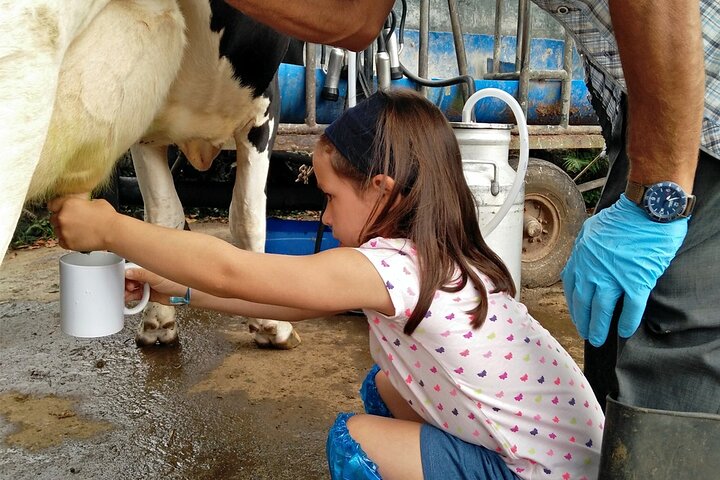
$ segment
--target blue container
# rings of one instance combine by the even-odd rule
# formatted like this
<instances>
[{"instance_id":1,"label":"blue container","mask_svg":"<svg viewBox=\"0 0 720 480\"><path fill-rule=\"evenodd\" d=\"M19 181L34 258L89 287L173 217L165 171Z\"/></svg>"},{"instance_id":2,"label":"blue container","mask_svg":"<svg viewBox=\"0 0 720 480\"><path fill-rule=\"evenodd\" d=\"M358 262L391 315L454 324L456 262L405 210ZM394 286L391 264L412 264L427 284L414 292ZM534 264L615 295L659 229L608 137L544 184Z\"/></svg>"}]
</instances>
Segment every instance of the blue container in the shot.
<instances>
[{"instance_id":1,"label":"blue container","mask_svg":"<svg viewBox=\"0 0 720 480\"><path fill-rule=\"evenodd\" d=\"M306 255L314 253L316 238L320 225L319 221L300 220L282 219L271 217L267 219L267 228L265 249L266 253L271 253L295 255ZM321 251L339 246L339 242L334 238L333 239L330 227L324 227L321 245Z\"/></svg>"}]
</instances>

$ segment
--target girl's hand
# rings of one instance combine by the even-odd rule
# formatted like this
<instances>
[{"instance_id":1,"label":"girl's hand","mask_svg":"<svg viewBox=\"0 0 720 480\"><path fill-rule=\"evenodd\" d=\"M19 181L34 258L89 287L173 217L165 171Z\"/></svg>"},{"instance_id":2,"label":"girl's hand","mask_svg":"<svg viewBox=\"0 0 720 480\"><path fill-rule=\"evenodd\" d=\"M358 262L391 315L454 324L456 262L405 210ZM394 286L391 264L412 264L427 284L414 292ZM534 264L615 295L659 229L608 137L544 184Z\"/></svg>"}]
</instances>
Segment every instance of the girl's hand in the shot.
<instances>
[{"instance_id":1,"label":"girl's hand","mask_svg":"<svg viewBox=\"0 0 720 480\"><path fill-rule=\"evenodd\" d=\"M182 285L164 278L147 270L139 268L131 268L125 271L125 302L142 299L144 283L149 283L151 291L150 300L151 301L167 305L171 305L169 301L169 296L176 296L181 297L185 295L187 288Z\"/></svg>"},{"instance_id":2,"label":"girl's hand","mask_svg":"<svg viewBox=\"0 0 720 480\"><path fill-rule=\"evenodd\" d=\"M77 251L89 251L106 250L108 236L113 234L113 223L119 215L108 202L101 200L89 200L80 196L66 196L53 199L48 204L48 209L52 213L50 221L54 228L61 247Z\"/></svg>"}]
</instances>

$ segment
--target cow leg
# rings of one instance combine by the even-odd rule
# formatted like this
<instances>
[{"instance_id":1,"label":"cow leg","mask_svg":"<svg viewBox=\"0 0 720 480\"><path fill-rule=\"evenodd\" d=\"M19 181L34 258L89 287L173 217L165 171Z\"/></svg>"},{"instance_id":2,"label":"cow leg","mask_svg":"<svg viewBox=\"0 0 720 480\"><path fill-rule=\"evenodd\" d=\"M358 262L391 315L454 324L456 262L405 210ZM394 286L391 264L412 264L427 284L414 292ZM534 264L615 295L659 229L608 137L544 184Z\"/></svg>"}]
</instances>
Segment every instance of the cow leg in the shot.
<instances>
[{"instance_id":1,"label":"cow leg","mask_svg":"<svg viewBox=\"0 0 720 480\"><path fill-rule=\"evenodd\" d=\"M266 229L266 194L265 190L271 151L271 141L275 128L275 119L271 116L258 126L235 133L237 158L236 176L229 215L230 228L236 245L241 248L257 252L264 252ZM300 338L291 323L265 319L249 319L249 328L259 346L289 349L296 347L300 342Z\"/></svg>"},{"instance_id":2,"label":"cow leg","mask_svg":"<svg viewBox=\"0 0 720 480\"><path fill-rule=\"evenodd\" d=\"M185 225L185 218L183 208L176 191L171 173L167 161L167 146L150 146L137 144L130 148L138 182L144 202L145 221L155 224L172 228L183 229ZM136 345L143 346L161 344L171 344L176 342L178 333L175 317L175 308L157 303L151 301L143 312L141 321L136 332Z\"/></svg>"}]
</instances>

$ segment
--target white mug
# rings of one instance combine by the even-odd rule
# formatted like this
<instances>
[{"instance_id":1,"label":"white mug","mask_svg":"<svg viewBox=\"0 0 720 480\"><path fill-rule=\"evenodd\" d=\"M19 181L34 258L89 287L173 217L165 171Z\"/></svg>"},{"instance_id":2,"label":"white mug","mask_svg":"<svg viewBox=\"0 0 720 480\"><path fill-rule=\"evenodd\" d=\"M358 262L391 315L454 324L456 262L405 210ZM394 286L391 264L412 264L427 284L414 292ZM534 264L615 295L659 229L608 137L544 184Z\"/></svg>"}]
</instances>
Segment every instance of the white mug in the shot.
<instances>
[{"instance_id":1,"label":"white mug","mask_svg":"<svg viewBox=\"0 0 720 480\"><path fill-rule=\"evenodd\" d=\"M118 332L124 328L124 316L138 313L147 305L150 295L149 284L144 285L143 297L134 308L126 308L124 300L124 291L125 269L138 267L131 263L125 263L124 259L110 252L95 252L85 253L73 252L60 257L60 306L61 328L64 333L77 337L85 338L107 336Z\"/></svg>"}]
</instances>

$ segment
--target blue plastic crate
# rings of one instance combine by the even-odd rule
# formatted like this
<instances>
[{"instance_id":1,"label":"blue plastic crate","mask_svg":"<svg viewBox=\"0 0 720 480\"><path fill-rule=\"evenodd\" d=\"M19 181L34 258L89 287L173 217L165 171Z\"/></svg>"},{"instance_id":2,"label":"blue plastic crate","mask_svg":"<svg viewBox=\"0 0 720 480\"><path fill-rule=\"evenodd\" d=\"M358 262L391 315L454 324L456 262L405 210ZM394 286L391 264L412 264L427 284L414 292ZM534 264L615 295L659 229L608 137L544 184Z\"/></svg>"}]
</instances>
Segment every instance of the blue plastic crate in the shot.
<instances>
[{"instance_id":1,"label":"blue plastic crate","mask_svg":"<svg viewBox=\"0 0 720 480\"><path fill-rule=\"evenodd\" d=\"M316 221L304 220L282 219L272 217L267 219L267 226L265 250L268 253L272 253L296 255L305 255L314 253L316 238L320 222ZM333 239L330 227L324 227L321 245L321 250L326 250L338 246L339 242L334 238Z\"/></svg>"}]
</instances>

